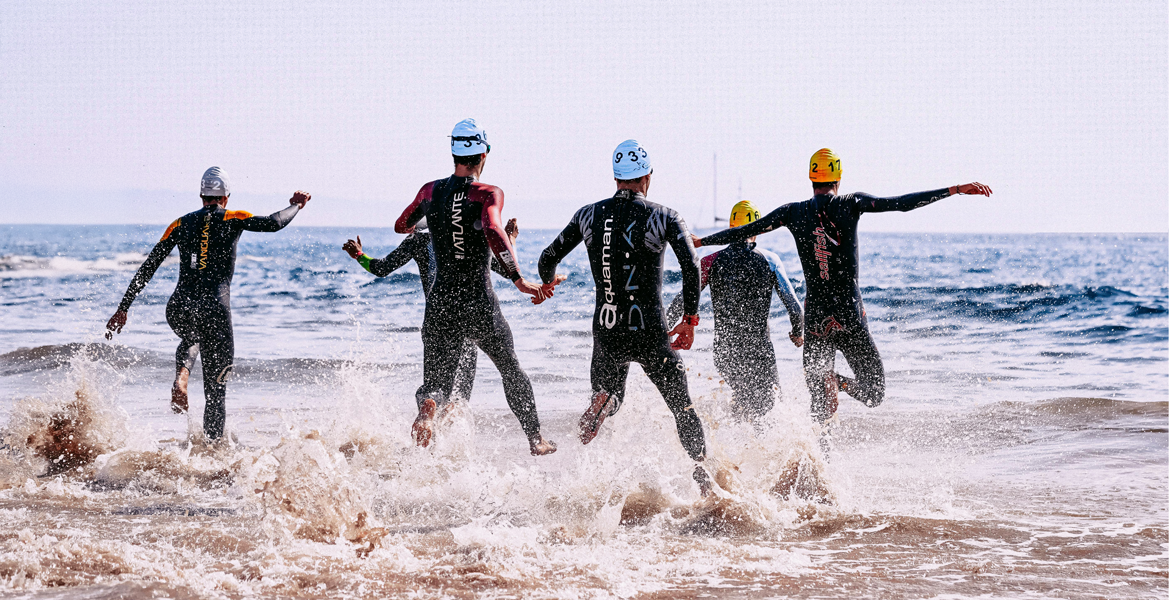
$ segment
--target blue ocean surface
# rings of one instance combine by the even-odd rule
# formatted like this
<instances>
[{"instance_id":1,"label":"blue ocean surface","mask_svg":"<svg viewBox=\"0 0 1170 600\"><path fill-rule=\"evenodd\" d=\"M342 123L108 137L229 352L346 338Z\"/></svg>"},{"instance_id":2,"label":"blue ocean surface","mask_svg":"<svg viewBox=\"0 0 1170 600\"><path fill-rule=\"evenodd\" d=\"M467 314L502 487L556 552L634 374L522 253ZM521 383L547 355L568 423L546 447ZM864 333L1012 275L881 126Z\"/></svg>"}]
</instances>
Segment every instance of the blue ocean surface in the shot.
<instances>
[{"instance_id":1,"label":"blue ocean surface","mask_svg":"<svg viewBox=\"0 0 1170 600\"><path fill-rule=\"evenodd\" d=\"M298 227L275 234L243 233L232 291L237 366L228 383L228 428L238 445L206 455L189 441L202 422L201 369L191 377L191 415L173 415L168 408L177 340L163 313L177 277L177 257L168 258L133 306L123 333L106 342L103 331L134 272L166 227L0 225L0 426L6 445L0 456L0 531L12 560L0 559L0 586L36 591L59 580L100 597L149 592L225 595L466 597L499 592L532 597L633 597L682 591L716 597L1003 597L1148 597L1166 594L1168 361L1168 242L1166 234L860 234L862 292L869 323L887 372L887 400L872 410L842 395L829 456L819 454L799 353L788 339L789 320L777 298L769 319L780 372L780 401L762 424L746 425L729 418L730 394L713 365L710 297L704 290L695 345L684 354L694 403L707 429L711 467L728 493L715 504L701 504L669 412L638 366L631 369L628 400L589 447L576 441L576 419L588 402L594 290L585 252L578 248L559 268L569 278L544 305L533 305L506 280L492 276L547 434L561 445L553 457L531 458L491 362L481 354L471 403L431 450L415 449L408 435L421 376L423 295L414 263L385 278L374 278L340 249L344 240L360 235L368 254L382 257L403 239L388 229ZM101 455L72 475L43 476L48 465L31 448L41 423L63 410L84 422ZM779 498L769 490L791 460L802 461L801 479L831 499L822 503ZM122 570L117 582L97 575L106 564L60 558L44 536L102 550ZM537 256L558 232L522 229L516 248L522 274L535 281ZM801 299L804 279L790 234L780 230L757 241L781 257ZM665 302L682 288L677 262L668 251ZM66 527L59 515L96 507ZM160 532L144 538L133 522Z\"/></svg>"}]
</instances>

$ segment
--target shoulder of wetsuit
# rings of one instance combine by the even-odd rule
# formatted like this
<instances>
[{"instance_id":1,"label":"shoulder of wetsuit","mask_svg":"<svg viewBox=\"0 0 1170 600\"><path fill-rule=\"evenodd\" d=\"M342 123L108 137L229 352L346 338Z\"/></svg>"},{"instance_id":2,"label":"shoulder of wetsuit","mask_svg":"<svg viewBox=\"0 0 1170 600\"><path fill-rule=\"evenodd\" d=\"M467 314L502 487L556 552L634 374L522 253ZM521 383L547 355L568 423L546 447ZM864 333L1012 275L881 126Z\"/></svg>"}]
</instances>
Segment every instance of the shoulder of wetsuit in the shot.
<instances>
[{"instance_id":1,"label":"shoulder of wetsuit","mask_svg":"<svg viewBox=\"0 0 1170 600\"><path fill-rule=\"evenodd\" d=\"M498 194L503 197L503 190L497 186L476 181L473 181L470 186L469 192L469 196L490 197Z\"/></svg>"},{"instance_id":2,"label":"shoulder of wetsuit","mask_svg":"<svg viewBox=\"0 0 1170 600\"><path fill-rule=\"evenodd\" d=\"M250 218L254 215L247 211L239 210L225 210L223 217L224 221L233 220L241 220Z\"/></svg>"},{"instance_id":3,"label":"shoulder of wetsuit","mask_svg":"<svg viewBox=\"0 0 1170 600\"><path fill-rule=\"evenodd\" d=\"M177 219L170 224L160 239L160 242L168 239L177 227L178 228L181 224L182 219L181 217Z\"/></svg>"},{"instance_id":4,"label":"shoulder of wetsuit","mask_svg":"<svg viewBox=\"0 0 1170 600\"><path fill-rule=\"evenodd\" d=\"M778 266L782 266L782 263L778 255L768 250L756 247L753 251L764 258L774 270Z\"/></svg>"}]
</instances>

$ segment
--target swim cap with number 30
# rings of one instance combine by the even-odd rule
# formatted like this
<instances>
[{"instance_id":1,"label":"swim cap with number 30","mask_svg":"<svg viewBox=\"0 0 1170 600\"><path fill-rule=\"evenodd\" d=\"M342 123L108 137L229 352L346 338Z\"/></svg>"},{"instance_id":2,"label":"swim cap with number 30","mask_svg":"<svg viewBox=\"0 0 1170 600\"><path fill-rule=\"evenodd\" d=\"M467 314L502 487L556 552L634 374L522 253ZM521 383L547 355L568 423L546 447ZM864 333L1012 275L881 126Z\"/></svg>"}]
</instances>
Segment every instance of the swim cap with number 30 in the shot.
<instances>
[{"instance_id":1,"label":"swim cap with number 30","mask_svg":"<svg viewBox=\"0 0 1170 600\"><path fill-rule=\"evenodd\" d=\"M646 151L636 140L631 139L623 142L616 148L612 157L614 178L618 180L630 180L639 178L652 172L652 166Z\"/></svg>"},{"instance_id":2,"label":"swim cap with number 30","mask_svg":"<svg viewBox=\"0 0 1170 600\"><path fill-rule=\"evenodd\" d=\"M809 175L811 181L815 183L828 183L841 181L841 162L838 156L830 149L826 148L822 148L811 157Z\"/></svg>"}]
</instances>

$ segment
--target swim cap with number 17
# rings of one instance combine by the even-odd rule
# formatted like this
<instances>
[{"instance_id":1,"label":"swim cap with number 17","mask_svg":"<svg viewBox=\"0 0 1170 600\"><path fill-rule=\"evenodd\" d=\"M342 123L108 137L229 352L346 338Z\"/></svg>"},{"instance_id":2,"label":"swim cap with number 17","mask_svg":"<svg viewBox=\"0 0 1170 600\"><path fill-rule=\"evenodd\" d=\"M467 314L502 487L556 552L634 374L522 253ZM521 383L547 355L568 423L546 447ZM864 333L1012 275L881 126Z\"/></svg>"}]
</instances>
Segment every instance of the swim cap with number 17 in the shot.
<instances>
[{"instance_id":1,"label":"swim cap with number 17","mask_svg":"<svg viewBox=\"0 0 1170 600\"><path fill-rule=\"evenodd\" d=\"M809 175L810 180L815 183L828 183L840 181L842 172L840 159L831 149L825 148L821 148L811 157Z\"/></svg>"}]
</instances>

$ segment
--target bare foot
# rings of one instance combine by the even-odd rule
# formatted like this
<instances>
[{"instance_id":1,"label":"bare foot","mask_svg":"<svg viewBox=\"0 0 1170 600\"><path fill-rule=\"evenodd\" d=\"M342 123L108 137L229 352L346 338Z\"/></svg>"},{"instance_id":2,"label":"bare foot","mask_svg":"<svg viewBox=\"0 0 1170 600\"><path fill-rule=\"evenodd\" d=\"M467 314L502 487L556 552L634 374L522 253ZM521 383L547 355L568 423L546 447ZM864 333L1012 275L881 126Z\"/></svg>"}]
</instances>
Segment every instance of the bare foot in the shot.
<instances>
[{"instance_id":1,"label":"bare foot","mask_svg":"<svg viewBox=\"0 0 1170 600\"><path fill-rule=\"evenodd\" d=\"M434 431L434 419L437 408L437 404L433 399L427 398L419 405L419 413L412 426L412 435L418 447L427 447L431 441Z\"/></svg>"},{"instance_id":2,"label":"bare foot","mask_svg":"<svg viewBox=\"0 0 1170 600\"><path fill-rule=\"evenodd\" d=\"M187 412L188 408L188 382L190 373L187 369L183 368L178 373L172 388L171 409L174 414L181 414Z\"/></svg>"},{"instance_id":3,"label":"bare foot","mask_svg":"<svg viewBox=\"0 0 1170 600\"><path fill-rule=\"evenodd\" d=\"M530 447L530 451L533 456L539 456L548 455L556 452L557 446L555 442L545 439L539 432L535 436L529 439Z\"/></svg>"},{"instance_id":4,"label":"bare foot","mask_svg":"<svg viewBox=\"0 0 1170 600\"><path fill-rule=\"evenodd\" d=\"M591 442L597 435L603 422L612 409L612 399L605 391L599 391L594 394L590 405L579 420L579 439L583 445Z\"/></svg>"}]
</instances>

